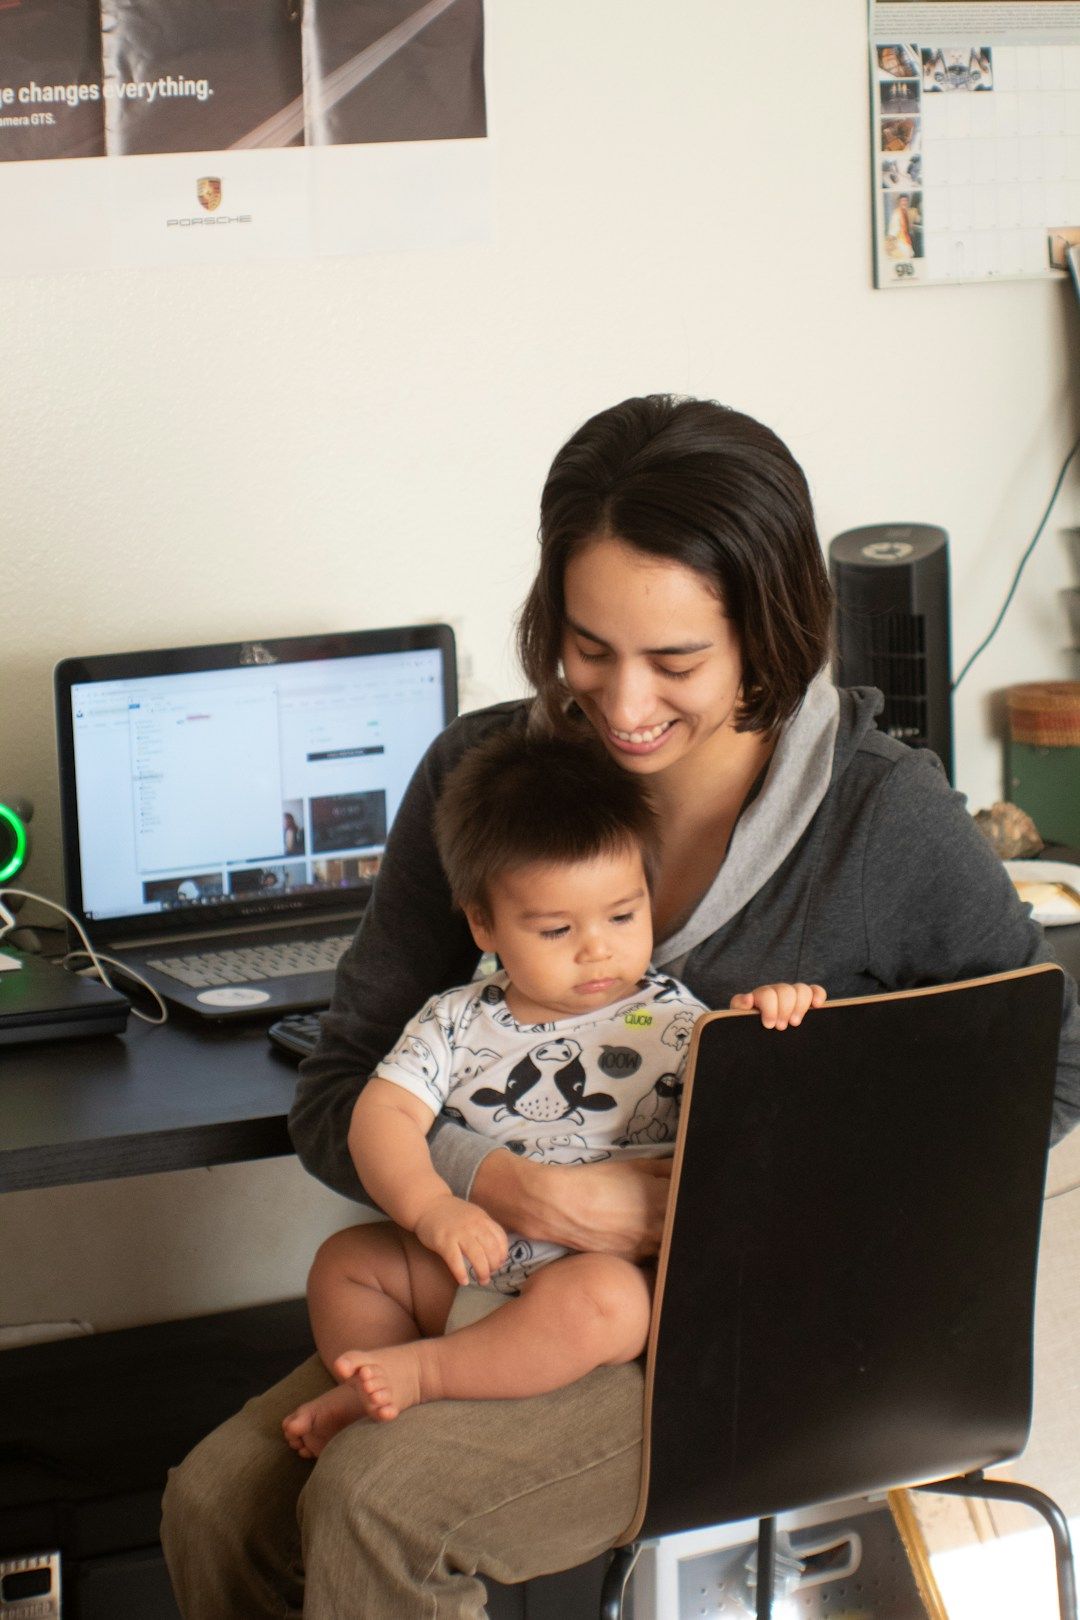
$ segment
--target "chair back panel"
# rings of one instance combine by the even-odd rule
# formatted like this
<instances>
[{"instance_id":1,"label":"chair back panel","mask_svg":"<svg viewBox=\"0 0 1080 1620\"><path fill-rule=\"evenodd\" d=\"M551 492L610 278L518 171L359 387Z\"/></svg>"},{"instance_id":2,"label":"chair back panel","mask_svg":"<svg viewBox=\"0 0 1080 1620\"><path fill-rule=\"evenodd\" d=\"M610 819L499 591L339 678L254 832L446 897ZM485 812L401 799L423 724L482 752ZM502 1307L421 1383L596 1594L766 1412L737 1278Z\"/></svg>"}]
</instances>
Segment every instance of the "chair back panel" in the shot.
<instances>
[{"instance_id":1,"label":"chair back panel","mask_svg":"<svg viewBox=\"0 0 1080 1620\"><path fill-rule=\"evenodd\" d=\"M986 1466L1019 1453L1030 1424L1033 1294L1062 1000L1061 970L1047 966L963 984L836 1003L810 1013L796 1031L768 1031L755 1014L713 1014L699 1021L685 1092L647 1369L646 1466L638 1515L624 1540L758 1516Z\"/></svg>"}]
</instances>

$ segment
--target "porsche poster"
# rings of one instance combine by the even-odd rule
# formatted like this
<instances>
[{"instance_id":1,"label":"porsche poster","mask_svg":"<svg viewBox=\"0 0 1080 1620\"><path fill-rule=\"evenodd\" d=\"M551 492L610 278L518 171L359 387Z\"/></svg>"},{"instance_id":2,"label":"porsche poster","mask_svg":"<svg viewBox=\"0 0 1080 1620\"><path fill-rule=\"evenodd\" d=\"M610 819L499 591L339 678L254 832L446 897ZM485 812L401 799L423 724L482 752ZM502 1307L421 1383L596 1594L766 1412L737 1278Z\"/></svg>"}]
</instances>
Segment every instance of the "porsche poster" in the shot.
<instances>
[{"instance_id":1,"label":"porsche poster","mask_svg":"<svg viewBox=\"0 0 1080 1620\"><path fill-rule=\"evenodd\" d=\"M111 263L195 262L421 245L476 238L485 228L486 123L481 0L34 0L0 0L0 192L10 221L1 268L17 272Z\"/></svg>"}]
</instances>

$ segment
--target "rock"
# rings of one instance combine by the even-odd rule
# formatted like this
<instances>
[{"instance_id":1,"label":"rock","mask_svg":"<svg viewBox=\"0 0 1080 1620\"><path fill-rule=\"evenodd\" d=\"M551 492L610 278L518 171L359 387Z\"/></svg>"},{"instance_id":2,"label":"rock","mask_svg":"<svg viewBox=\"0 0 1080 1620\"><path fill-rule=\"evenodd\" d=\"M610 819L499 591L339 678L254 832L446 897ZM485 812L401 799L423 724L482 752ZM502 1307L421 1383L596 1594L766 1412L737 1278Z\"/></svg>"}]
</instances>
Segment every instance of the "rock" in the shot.
<instances>
[{"instance_id":1,"label":"rock","mask_svg":"<svg viewBox=\"0 0 1080 1620\"><path fill-rule=\"evenodd\" d=\"M1009 802L996 802L988 810L982 809L975 814L974 821L1002 860L1019 859L1036 855L1044 848L1044 842L1030 816L1016 805Z\"/></svg>"}]
</instances>

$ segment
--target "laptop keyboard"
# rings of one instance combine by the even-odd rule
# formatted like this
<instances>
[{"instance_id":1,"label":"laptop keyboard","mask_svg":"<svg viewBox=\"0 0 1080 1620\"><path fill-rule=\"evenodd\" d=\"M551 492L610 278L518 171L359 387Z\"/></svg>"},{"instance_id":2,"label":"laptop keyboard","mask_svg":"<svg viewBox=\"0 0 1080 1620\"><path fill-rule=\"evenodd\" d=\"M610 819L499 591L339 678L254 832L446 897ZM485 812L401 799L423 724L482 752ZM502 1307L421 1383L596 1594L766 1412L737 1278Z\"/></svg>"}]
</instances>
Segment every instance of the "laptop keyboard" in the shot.
<instances>
[{"instance_id":1,"label":"laptop keyboard","mask_svg":"<svg viewBox=\"0 0 1080 1620\"><path fill-rule=\"evenodd\" d=\"M352 939L352 934L343 934L312 940L289 941L158 958L147 962L150 967L191 987L198 989L287 977L313 972L333 970Z\"/></svg>"}]
</instances>

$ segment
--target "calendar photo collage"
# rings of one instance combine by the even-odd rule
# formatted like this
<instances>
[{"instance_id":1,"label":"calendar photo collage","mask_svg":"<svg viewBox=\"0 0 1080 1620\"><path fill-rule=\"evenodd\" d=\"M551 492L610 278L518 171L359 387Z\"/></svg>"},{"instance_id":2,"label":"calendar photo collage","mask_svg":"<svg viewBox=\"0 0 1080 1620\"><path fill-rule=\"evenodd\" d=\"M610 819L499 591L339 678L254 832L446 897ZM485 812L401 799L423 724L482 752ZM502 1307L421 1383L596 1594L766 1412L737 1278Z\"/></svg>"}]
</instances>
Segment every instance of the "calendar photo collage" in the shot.
<instances>
[{"instance_id":1,"label":"calendar photo collage","mask_svg":"<svg viewBox=\"0 0 1080 1620\"><path fill-rule=\"evenodd\" d=\"M1063 272L1065 246L1080 240L1080 33L1039 41L974 38L956 41L875 40L871 46L874 191L875 285L882 289L936 283L1052 276Z\"/></svg>"}]
</instances>

